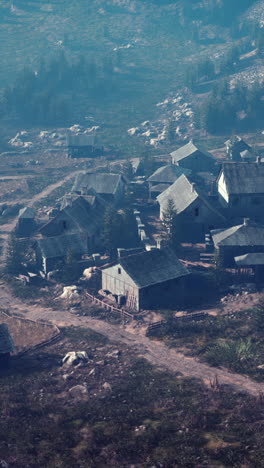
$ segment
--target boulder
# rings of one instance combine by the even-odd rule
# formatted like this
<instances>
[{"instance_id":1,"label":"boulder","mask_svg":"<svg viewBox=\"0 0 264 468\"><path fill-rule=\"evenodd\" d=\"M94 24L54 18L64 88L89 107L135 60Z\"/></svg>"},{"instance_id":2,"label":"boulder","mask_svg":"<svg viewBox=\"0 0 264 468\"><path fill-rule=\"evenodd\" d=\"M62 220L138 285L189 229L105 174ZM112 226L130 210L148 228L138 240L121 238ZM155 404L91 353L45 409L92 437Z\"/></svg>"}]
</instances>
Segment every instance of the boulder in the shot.
<instances>
[{"instance_id":1,"label":"boulder","mask_svg":"<svg viewBox=\"0 0 264 468\"><path fill-rule=\"evenodd\" d=\"M88 392L86 384L82 384L84 385L76 385L72 387L69 389L69 393L75 398L77 398L85 396L89 393Z\"/></svg>"},{"instance_id":2,"label":"boulder","mask_svg":"<svg viewBox=\"0 0 264 468\"><path fill-rule=\"evenodd\" d=\"M108 391L112 391L112 389L111 385L107 382L105 382L102 386L103 389Z\"/></svg>"},{"instance_id":3,"label":"boulder","mask_svg":"<svg viewBox=\"0 0 264 468\"><path fill-rule=\"evenodd\" d=\"M82 362L82 363L86 363L88 360L88 356L86 352L85 351L81 351L73 352L75 351L71 352L68 352L64 357L62 360L62 364L65 365L74 365L74 366Z\"/></svg>"}]
</instances>

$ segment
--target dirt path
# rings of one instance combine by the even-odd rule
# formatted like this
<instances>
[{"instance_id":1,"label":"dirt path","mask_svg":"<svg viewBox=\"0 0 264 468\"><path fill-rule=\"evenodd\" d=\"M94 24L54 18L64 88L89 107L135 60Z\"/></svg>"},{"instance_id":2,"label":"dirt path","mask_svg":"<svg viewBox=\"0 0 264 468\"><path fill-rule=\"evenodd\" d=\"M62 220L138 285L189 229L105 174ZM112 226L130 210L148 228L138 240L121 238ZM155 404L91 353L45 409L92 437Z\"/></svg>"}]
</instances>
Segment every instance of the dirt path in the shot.
<instances>
[{"instance_id":1,"label":"dirt path","mask_svg":"<svg viewBox=\"0 0 264 468\"><path fill-rule=\"evenodd\" d=\"M5 284L1 283L0 288L1 306L9 309L11 313L21 314L32 320L44 320L49 321L59 327L72 326L92 329L104 335L111 341L118 343L123 343L131 347L136 354L145 358L152 364L162 369L166 369L174 373L179 373L187 377L196 378L201 380L207 385L214 381L217 375L219 384L231 385L235 390L249 393L256 396L264 392L264 383L260 383L253 381L246 377L230 372L225 369L216 369L200 362L195 358L187 357L173 349L168 348L165 344L151 340L140 333L139 329L130 327L129 331L122 326L112 325L106 322L88 317L79 317L65 310L55 310L43 308L38 305L28 305L18 300L12 296Z\"/></svg>"}]
</instances>

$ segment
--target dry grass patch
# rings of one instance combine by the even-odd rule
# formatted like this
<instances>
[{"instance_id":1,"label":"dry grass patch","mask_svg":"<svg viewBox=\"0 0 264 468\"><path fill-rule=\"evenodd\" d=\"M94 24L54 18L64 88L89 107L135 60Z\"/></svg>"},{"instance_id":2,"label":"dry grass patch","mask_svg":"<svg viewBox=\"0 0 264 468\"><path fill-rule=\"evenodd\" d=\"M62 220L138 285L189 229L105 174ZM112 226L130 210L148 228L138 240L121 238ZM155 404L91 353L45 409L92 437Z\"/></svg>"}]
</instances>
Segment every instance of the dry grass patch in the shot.
<instances>
[{"instance_id":1,"label":"dry grass patch","mask_svg":"<svg viewBox=\"0 0 264 468\"><path fill-rule=\"evenodd\" d=\"M39 345L54 338L58 333L58 328L50 324L40 322L36 322L26 319L15 316L9 316L4 312L0 310L0 322L8 325L10 332L15 344L16 350L16 354L23 352L31 348Z\"/></svg>"}]
</instances>

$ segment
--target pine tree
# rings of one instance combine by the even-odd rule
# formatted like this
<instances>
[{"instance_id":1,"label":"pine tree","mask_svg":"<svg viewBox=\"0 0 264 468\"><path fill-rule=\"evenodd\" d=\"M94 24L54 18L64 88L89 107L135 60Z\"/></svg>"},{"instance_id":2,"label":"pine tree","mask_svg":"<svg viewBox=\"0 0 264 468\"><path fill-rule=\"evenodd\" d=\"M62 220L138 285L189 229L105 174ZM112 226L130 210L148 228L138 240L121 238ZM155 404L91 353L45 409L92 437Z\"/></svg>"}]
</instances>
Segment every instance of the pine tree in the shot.
<instances>
[{"instance_id":1,"label":"pine tree","mask_svg":"<svg viewBox=\"0 0 264 468\"><path fill-rule=\"evenodd\" d=\"M180 239L179 225L177 217L177 211L176 211L174 203L172 199L169 199L166 207L162 214L163 224L164 225L166 234L165 235L165 240L167 244L175 249L179 247Z\"/></svg>"},{"instance_id":2,"label":"pine tree","mask_svg":"<svg viewBox=\"0 0 264 468\"><path fill-rule=\"evenodd\" d=\"M138 244L139 240L138 233L138 229L135 217L133 212L131 208L126 208L124 211L122 218L123 226L123 237L122 242L123 240L121 247L129 248L136 247Z\"/></svg>"},{"instance_id":3,"label":"pine tree","mask_svg":"<svg viewBox=\"0 0 264 468\"><path fill-rule=\"evenodd\" d=\"M102 241L106 252L110 254L110 256L115 257L117 248L122 246L122 217L112 207L108 207L105 213L103 225Z\"/></svg>"},{"instance_id":4,"label":"pine tree","mask_svg":"<svg viewBox=\"0 0 264 468\"><path fill-rule=\"evenodd\" d=\"M21 273L23 270L23 258L21 245L18 239L16 238L14 233L11 233L9 237L6 253L5 266L5 271L7 274L14 275Z\"/></svg>"}]
</instances>

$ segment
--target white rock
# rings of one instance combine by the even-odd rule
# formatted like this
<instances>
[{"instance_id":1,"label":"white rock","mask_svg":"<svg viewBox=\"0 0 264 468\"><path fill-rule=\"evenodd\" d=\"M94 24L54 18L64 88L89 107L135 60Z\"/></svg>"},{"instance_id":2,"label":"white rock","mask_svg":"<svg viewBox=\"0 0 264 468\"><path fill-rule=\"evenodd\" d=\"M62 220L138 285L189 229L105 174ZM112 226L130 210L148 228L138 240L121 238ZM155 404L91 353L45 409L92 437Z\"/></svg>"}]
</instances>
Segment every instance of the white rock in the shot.
<instances>
[{"instance_id":1,"label":"white rock","mask_svg":"<svg viewBox=\"0 0 264 468\"><path fill-rule=\"evenodd\" d=\"M64 357L62 360L62 364L65 365L76 365L80 363L81 362L87 362L88 360L88 356L86 352L84 351L76 351L78 352L72 351L74 352L68 352Z\"/></svg>"}]
</instances>

